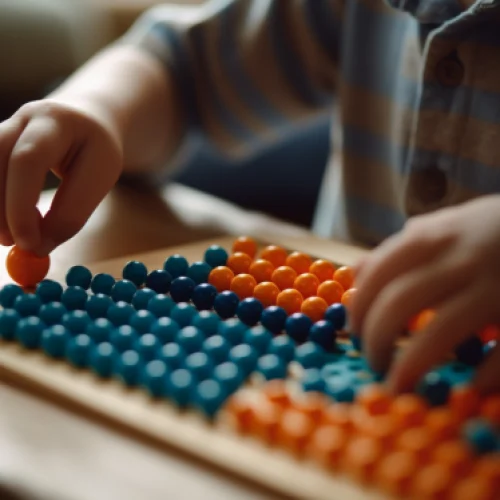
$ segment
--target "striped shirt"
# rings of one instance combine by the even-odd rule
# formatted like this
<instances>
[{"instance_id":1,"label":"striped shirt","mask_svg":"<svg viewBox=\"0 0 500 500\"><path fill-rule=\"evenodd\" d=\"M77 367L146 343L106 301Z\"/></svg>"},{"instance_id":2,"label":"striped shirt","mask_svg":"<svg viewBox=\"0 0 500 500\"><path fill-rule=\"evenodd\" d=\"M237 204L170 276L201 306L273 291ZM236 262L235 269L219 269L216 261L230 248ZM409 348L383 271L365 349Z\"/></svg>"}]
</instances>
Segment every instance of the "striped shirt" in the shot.
<instances>
[{"instance_id":1,"label":"striped shirt","mask_svg":"<svg viewBox=\"0 0 500 500\"><path fill-rule=\"evenodd\" d=\"M482 195L500 192L500 0L217 0L196 8L161 5L145 13L125 36L126 41L140 46L161 58L174 77L184 104L186 132L201 134L227 155L249 155L326 112L333 115L332 154L320 192L314 229L319 234L373 246L402 227L407 218Z\"/></svg>"}]
</instances>

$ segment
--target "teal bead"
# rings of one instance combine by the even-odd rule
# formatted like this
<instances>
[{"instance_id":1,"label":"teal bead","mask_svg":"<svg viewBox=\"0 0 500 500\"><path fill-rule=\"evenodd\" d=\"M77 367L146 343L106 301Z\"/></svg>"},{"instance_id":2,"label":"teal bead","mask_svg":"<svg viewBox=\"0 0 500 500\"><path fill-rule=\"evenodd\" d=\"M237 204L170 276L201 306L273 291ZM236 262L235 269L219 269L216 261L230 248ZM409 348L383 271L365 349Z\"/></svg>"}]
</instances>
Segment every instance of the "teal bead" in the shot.
<instances>
[{"instance_id":1,"label":"teal bead","mask_svg":"<svg viewBox=\"0 0 500 500\"><path fill-rule=\"evenodd\" d=\"M15 334L18 324L21 319L21 317L18 312L14 309L0 309L0 338L7 340L12 340L15 338Z\"/></svg>"},{"instance_id":2,"label":"teal bead","mask_svg":"<svg viewBox=\"0 0 500 500\"><path fill-rule=\"evenodd\" d=\"M232 394L238 390L241 386L244 380L244 376L241 370L235 363L227 361L216 366L213 372L213 378L218 381L221 385L225 393L228 395Z\"/></svg>"},{"instance_id":3,"label":"teal bead","mask_svg":"<svg viewBox=\"0 0 500 500\"><path fill-rule=\"evenodd\" d=\"M186 276L189 266L187 259L181 255L175 254L176 255L169 256L164 263L163 269L168 272L172 277L174 279L181 276Z\"/></svg>"},{"instance_id":4,"label":"teal bead","mask_svg":"<svg viewBox=\"0 0 500 500\"><path fill-rule=\"evenodd\" d=\"M94 321L88 324L86 332L93 341L98 344L105 342L109 342L111 337L111 333L114 329L114 325L106 318L99 318Z\"/></svg>"},{"instance_id":5,"label":"teal bead","mask_svg":"<svg viewBox=\"0 0 500 500\"><path fill-rule=\"evenodd\" d=\"M137 287L142 286L145 282L148 275L148 270L144 263L137 261L130 261L125 265L123 269L122 274L123 279L132 282Z\"/></svg>"},{"instance_id":6,"label":"teal bead","mask_svg":"<svg viewBox=\"0 0 500 500\"><path fill-rule=\"evenodd\" d=\"M163 361L157 360L149 362L144 368L142 378L142 384L153 397L162 397L166 396L167 390L167 377L169 373L167 365Z\"/></svg>"},{"instance_id":7,"label":"teal bead","mask_svg":"<svg viewBox=\"0 0 500 500\"><path fill-rule=\"evenodd\" d=\"M152 334L147 333L135 340L133 347L136 350L143 360L150 361L156 357L161 345L157 337Z\"/></svg>"},{"instance_id":8,"label":"teal bead","mask_svg":"<svg viewBox=\"0 0 500 500\"><path fill-rule=\"evenodd\" d=\"M132 300L132 306L137 310L144 310L148 309L148 304L151 299L157 295L154 291L148 288L144 288L137 290Z\"/></svg>"},{"instance_id":9,"label":"teal bead","mask_svg":"<svg viewBox=\"0 0 500 500\"><path fill-rule=\"evenodd\" d=\"M144 310L140 310L131 315L129 320L129 324L139 332L139 334L150 333L152 326L155 322L156 318L150 311Z\"/></svg>"},{"instance_id":10,"label":"teal bead","mask_svg":"<svg viewBox=\"0 0 500 500\"><path fill-rule=\"evenodd\" d=\"M131 304L124 301L120 301L120 302L112 304L109 308L107 312L107 317L115 326L119 326L123 325L128 324L129 319L135 311Z\"/></svg>"},{"instance_id":11,"label":"teal bead","mask_svg":"<svg viewBox=\"0 0 500 500\"><path fill-rule=\"evenodd\" d=\"M44 324L37 316L28 316L19 320L16 328L15 337L18 342L28 349L35 349L39 347L42 333L45 328Z\"/></svg>"},{"instance_id":12,"label":"teal bead","mask_svg":"<svg viewBox=\"0 0 500 500\"><path fill-rule=\"evenodd\" d=\"M24 294L23 289L19 286L15 284L8 284L0 289L0 305L4 308L12 308L17 297Z\"/></svg>"},{"instance_id":13,"label":"teal bead","mask_svg":"<svg viewBox=\"0 0 500 500\"><path fill-rule=\"evenodd\" d=\"M195 327L191 326L188 326L183 328L177 333L176 338L176 342L188 353L192 353L200 350L205 339L202 331Z\"/></svg>"},{"instance_id":14,"label":"teal bead","mask_svg":"<svg viewBox=\"0 0 500 500\"><path fill-rule=\"evenodd\" d=\"M197 284L207 283L209 275L212 269L212 267L205 262L199 261L194 263L190 265L186 275L190 278Z\"/></svg>"},{"instance_id":15,"label":"teal bead","mask_svg":"<svg viewBox=\"0 0 500 500\"><path fill-rule=\"evenodd\" d=\"M211 245L205 252L204 257L204 261L213 268L220 266L225 266L228 258L228 254L226 250L220 246L216 245Z\"/></svg>"},{"instance_id":16,"label":"teal bead","mask_svg":"<svg viewBox=\"0 0 500 500\"><path fill-rule=\"evenodd\" d=\"M40 298L41 302L45 304L53 302L60 302L63 291L63 288L61 284L56 281L48 279L43 279L36 287L36 295Z\"/></svg>"},{"instance_id":17,"label":"teal bead","mask_svg":"<svg viewBox=\"0 0 500 500\"><path fill-rule=\"evenodd\" d=\"M302 388L304 392L325 392L325 380L322 376L321 371L317 368L306 369L301 381Z\"/></svg>"},{"instance_id":18,"label":"teal bead","mask_svg":"<svg viewBox=\"0 0 500 500\"><path fill-rule=\"evenodd\" d=\"M172 310L176 304L171 297L163 294L158 294L152 297L148 303L147 308L150 312L158 318L162 317L166 317L170 316Z\"/></svg>"},{"instance_id":19,"label":"teal bead","mask_svg":"<svg viewBox=\"0 0 500 500\"><path fill-rule=\"evenodd\" d=\"M24 294L18 296L14 301L13 308L23 317L36 316L38 313L42 304L40 298L34 294Z\"/></svg>"},{"instance_id":20,"label":"teal bead","mask_svg":"<svg viewBox=\"0 0 500 500\"><path fill-rule=\"evenodd\" d=\"M173 320L177 322L181 328L190 325L193 318L198 311L191 305L182 301L181 303L175 305L171 312L170 316Z\"/></svg>"},{"instance_id":21,"label":"teal bead","mask_svg":"<svg viewBox=\"0 0 500 500\"><path fill-rule=\"evenodd\" d=\"M66 284L70 287L77 286L87 290L90 286L92 279L92 274L89 269L84 266L78 265L70 268L66 275Z\"/></svg>"},{"instance_id":22,"label":"teal bead","mask_svg":"<svg viewBox=\"0 0 500 500\"><path fill-rule=\"evenodd\" d=\"M118 356L115 370L117 377L121 380L128 386L134 386L138 384L140 380L143 364L138 353L132 350L127 350Z\"/></svg>"},{"instance_id":23,"label":"teal bead","mask_svg":"<svg viewBox=\"0 0 500 500\"><path fill-rule=\"evenodd\" d=\"M72 338L71 332L62 325L58 324L59 325L53 325L47 328L42 332L41 345L42 350L49 356L55 358L63 358L65 355L68 341Z\"/></svg>"},{"instance_id":24,"label":"teal bead","mask_svg":"<svg viewBox=\"0 0 500 500\"><path fill-rule=\"evenodd\" d=\"M257 363L258 357L258 352L251 346L247 344L241 344L232 348L229 353L229 360L236 364L243 373L245 377L251 374L255 368Z\"/></svg>"},{"instance_id":25,"label":"teal bead","mask_svg":"<svg viewBox=\"0 0 500 500\"><path fill-rule=\"evenodd\" d=\"M103 342L92 347L89 358L89 366L97 375L103 378L108 378L112 376L115 365L117 361L118 353L116 349L108 342Z\"/></svg>"},{"instance_id":26,"label":"teal bead","mask_svg":"<svg viewBox=\"0 0 500 500\"><path fill-rule=\"evenodd\" d=\"M214 417L223 404L226 398L226 394L221 385L218 381L212 379L210 380L205 380L199 383L196 388L193 399L193 405L199 409L203 414L210 418Z\"/></svg>"},{"instance_id":27,"label":"teal bead","mask_svg":"<svg viewBox=\"0 0 500 500\"><path fill-rule=\"evenodd\" d=\"M176 405L182 408L188 406L192 399L196 381L194 377L189 370L180 368L173 371L167 378L167 393Z\"/></svg>"},{"instance_id":28,"label":"teal bead","mask_svg":"<svg viewBox=\"0 0 500 500\"><path fill-rule=\"evenodd\" d=\"M500 451L500 433L486 420L477 419L469 421L465 424L462 430L462 435L472 449L479 455L488 453L492 453L496 451Z\"/></svg>"},{"instance_id":29,"label":"teal bead","mask_svg":"<svg viewBox=\"0 0 500 500\"><path fill-rule=\"evenodd\" d=\"M68 312L62 303L58 302L50 302L52 303L43 304L40 309L38 314L40 318L45 324L49 326L57 324L61 322L64 315Z\"/></svg>"},{"instance_id":30,"label":"teal bead","mask_svg":"<svg viewBox=\"0 0 500 500\"><path fill-rule=\"evenodd\" d=\"M103 318L107 318L108 310L114 303L110 297L111 296L101 293L99 293L88 297L85 306L86 311L92 319Z\"/></svg>"},{"instance_id":31,"label":"teal bead","mask_svg":"<svg viewBox=\"0 0 500 500\"><path fill-rule=\"evenodd\" d=\"M116 281L112 275L105 273L99 273L94 276L90 285L91 290L94 294L98 294L111 295L112 289Z\"/></svg>"},{"instance_id":32,"label":"teal bead","mask_svg":"<svg viewBox=\"0 0 500 500\"><path fill-rule=\"evenodd\" d=\"M68 312L63 316L62 320L62 324L73 334L78 334L86 332L87 328L91 321L90 317L86 311L78 310Z\"/></svg>"},{"instance_id":33,"label":"teal bead","mask_svg":"<svg viewBox=\"0 0 500 500\"><path fill-rule=\"evenodd\" d=\"M285 364L287 364L294 359L295 353L295 349L296 345L294 341L287 335L283 334L275 337L270 341L268 349L268 354L274 354L281 358Z\"/></svg>"},{"instance_id":34,"label":"teal bead","mask_svg":"<svg viewBox=\"0 0 500 500\"><path fill-rule=\"evenodd\" d=\"M257 361L256 371L262 374L266 380L281 379L286 378L287 372L287 366L283 362L277 355L273 354L268 354L259 358L258 363Z\"/></svg>"},{"instance_id":35,"label":"teal bead","mask_svg":"<svg viewBox=\"0 0 500 500\"><path fill-rule=\"evenodd\" d=\"M61 301L65 307L69 310L75 310L79 309L84 310L88 295L85 289L81 287L77 286L70 286L64 290L61 297Z\"/></svg>"},{"instance_id":36,"label":"teal bead","mask_svg":"<svg viewBox=\"0 0 500 500\"><path fill-rule=\"evenodd\" d=\"M248 328L248 326L243 323L238 319L234 318L231 318L220 323L218 327L218 333L224 338L232 345L237 345L243 342L244 335Z\"/></svg>"},{"instance_id":37,"label":"teal bead","mask_svg":"<svg viewBox=\"0 0 500 500\"><path fill-rule=\"evenodd\" d=\"M325 353L323 349L318 345L312 342L306 342L296 348L295 357L296 361L300 364L306 369L311 368L320 368L324 364L325 358Z\"/></svg>"},{"instance_id":38,"label":"teal bead","mask_svg":"<svg viewBox=\"0 0 500 500\"><path fill-rule=\"evenodd\" d=\"M211 360L206 353L202 352L196 352L187 356L185 360L184 367L191 372L194 377L198 380L203 380L207 378L211 375L213 368L213 364Z\"/></svg>"},{"instance_id":39,"label":"teal bead","mask_svg":"<svg viewBox=\"0 0 500 500\"><path fill-rule=\"evenodd\" d=\"M243 338L243 342L250 345L261 355L266 352L273 337L270 331L263 327L259 325L248 329L245 333Z\"/></svg>"},{"instance_id":40,"label":"teal bead","mask_svg":"<svg viewBox=\"0 0 500 500\"><path fill-rule=\"evenodd\" d=\"M216 314L212 312L206 311L199 311L193 318L191 324L196 327L203 331L207 337L217 334L219 326L221 321L220 317Z\"/></svg>"},{"instance_id":41,"label":"teal bead","mask_svg":"<svg viewBox=\"0 0 500 500\"><path fill-rule=\"evenodd\" d=\"M156 336L161 344L163 345L174 341L178 332L180 329L179 325L173 320L167 317L161 317L156 320L153 324L151 328L151 333Z\"/></svg>"},{"instance_id":42,"label":"teal bead","mask_svg":"<svg viewBox=\"0 0 500 500\"><path fill-rule=\"evenodd\" d=\"M118 351L123 352L132 349L138 337L137 332L133 328L128 325L123 325L111 331L110 338L110 342Z\"/></svg>"},{"instance_id":43,"label":"teal bead","mask_svg":"<svg viewBox=\"0 0 500 500\"><path fill-rule=\"evenodd\" d=\"M170 370L172 371L180 368L184 365L184 361L187 356L187 354L183 348L176 343L173 342L165 344L159 351L158 354L158 359L166 363Z\"/></svg>"},{"instance_id":44,"label":"teal bead","mask_svg":"<svg viewBox=\"0 0 500 500\"><path fill-rule=\"evenodd\" d=\"M89 336L85 334L80 334L73 338L70 338L67 344L66 351L65 355L69 362L74 366L82 368L87 366L90 359L90 353L93 346L93 342Z\"/></svg>"},{"instance_id":45,"label":"teal bead","mask_svg":"<svg viewBox=\"0 0 500 500\"><path fill-rule=\"evenodd\" d=\"M215 364L221 363L227 360L231 346L229 342L220 335L214 335L204 340L202 347L202 352L206 353L209 358L212 359Z\"/></svg>"},{"instance_id":46,"label":"teal bead","mask_svg":"<svg viewBox=\"0 0 500 500\"><path fill-rule=\"evenodd\" d=\"M136 285L131 281L123 279L115 282L112 288L111 293L111 297L115 302L119 302L123 301L131 304L134 294L136 293L137 289Z\"/></svg>"}]
</instances>

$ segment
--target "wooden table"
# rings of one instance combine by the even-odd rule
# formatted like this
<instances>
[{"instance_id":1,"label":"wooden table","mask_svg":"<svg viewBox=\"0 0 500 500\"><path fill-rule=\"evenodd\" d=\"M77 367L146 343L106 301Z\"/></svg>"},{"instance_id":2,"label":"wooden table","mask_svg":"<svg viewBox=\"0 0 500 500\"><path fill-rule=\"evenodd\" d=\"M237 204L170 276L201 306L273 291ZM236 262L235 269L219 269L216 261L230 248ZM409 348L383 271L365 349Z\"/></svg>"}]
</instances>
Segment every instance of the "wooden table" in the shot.
<instances>
[{"instance_id":1,"label":"wooden table","mask_svg":"<svg viewBox=\"0 0 500 500\"><path fill-rule=\"evenodd\" d=\"M273 498L255 486L231 478L173 451L167 453L157 450L12 387L0 384L0 480L21 484L52 500L131 500L234 499ZM286 224L261 214L248 212L220 200L177 185L170 185L162 193L120 185L113 191L94 214L85 228L73 239L54 251L50 276L62 280L68 267L75 264L87 264L95 271L118 266L132 256L138 257L152 251L147 260L160 261L172 251L165 248L218 237L224 234L247 234L352 265L365 251L345 245L312 237L305 229ZM48 208L53 193L46 193L39 202L42 212ZM4 284L8 278L2 265L0 280ZM7 249L1 249L1 258L5 258ZM5 499L0 488L0 498Z\"/></svg>"}]
</instances>

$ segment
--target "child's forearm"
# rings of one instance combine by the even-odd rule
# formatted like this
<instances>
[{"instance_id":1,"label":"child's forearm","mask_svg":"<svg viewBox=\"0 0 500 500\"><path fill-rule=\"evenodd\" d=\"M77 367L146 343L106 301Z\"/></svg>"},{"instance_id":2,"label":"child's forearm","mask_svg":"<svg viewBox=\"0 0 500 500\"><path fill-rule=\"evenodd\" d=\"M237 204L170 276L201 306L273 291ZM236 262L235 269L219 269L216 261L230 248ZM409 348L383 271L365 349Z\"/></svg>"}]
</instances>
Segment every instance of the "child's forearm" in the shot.
<instances>
[{"instance_id":1,"label":"child's forearm","mask_svg":"<svg viewBox=\"0 0 500 500\"><path fill-rule=\"evenodd\" d=\"M137 49L117 46L107 49L89 61L60 87L48 97L69 104L95 116L114 132L123 150L125 171L150 169L159 165L174 152L183 132L182 115L168 71L156 59Z\"/></svg>"}]
</instances>

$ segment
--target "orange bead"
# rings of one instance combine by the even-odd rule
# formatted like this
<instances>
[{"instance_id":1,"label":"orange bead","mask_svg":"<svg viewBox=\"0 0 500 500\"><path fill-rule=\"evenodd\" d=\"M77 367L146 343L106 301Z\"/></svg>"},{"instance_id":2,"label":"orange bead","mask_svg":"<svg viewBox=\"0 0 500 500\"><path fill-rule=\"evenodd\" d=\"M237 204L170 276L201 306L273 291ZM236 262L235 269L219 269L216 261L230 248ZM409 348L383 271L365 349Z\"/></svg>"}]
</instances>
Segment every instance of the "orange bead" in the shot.
<instances>
[{"instance_id":1,"label":"orange bead","mask_svg":"<svg viewBox=\"0 0 500 500\"><path fill-rule=\"evenodd\" d=\"M453 484L454 479L447 467L441 464L434 463L416 471L416 475L412 483L412 488L413 498L425 500L446 500L449 492Z\"/></svg>"},{"instance_id":2,"label":"orange bead","mask_svg":"<svg viewBox=\"0 0 500 500\"><path fill-rule=\"evenodd\" d=\"M495 426L500 427L500 394L493 394L495 395L490 395L485 398L481 405L480 412L481 416L485 418Z\"/></svg>"},{"instance_id":3,"label":"orange bead","mask_svg":"<svg viewBox=\"0 0 500 500\"><path fill-rule=\"evenodd\" d=\"M455 386L451 393L448 404L451 410L462 419L470 418L478 413L481 401L479 393L472 386L466 385L461 386Z\"/></svg>"},{"instance_id":4,"label":"orange bead","mask_svg":"<svg viewBox=\"0 0 500 500\"><path fill-rule=\"evenodd\" d=\"M480 457L475 461L473 473L475 474L484 477L493 482L496 489L500 491L500 452L495 454L487 454Z\"/></svg>"},{"instance_id":5,"label":"orange bead","mask_svg":"<svg viewBox=\"0 0 500 500\"><path fill-rule=\"evenodd\" d=\"M313 420L315 424L319 423L322 418L323 413L328 404L328 402L324 396L318 393L309 392L305 394L299 399L295 401L294 408L299 411L305 414Z\"/></svg>"},{"instance_id":6,"label":"orange bead","mask_svg":"<svg viewBox=\"0 0 500 500\"><path fill-rule=\"evenodd\" d=\"M294 282L293 287L301 293L304 298L315 296L320 283L318 278L314 274L308 273L304 273L299 275L298 275Z\"/></svg>"},{"instance_id":7,"label":"orange bead","mask_svg":"<svg viewBox=\"0 0 500 500\"><path fill-rule=\"evenodd\" d=\"M325 425L331 425L339 428L345 433L349 433L353 429L352 412L352 406L347 403L335 403L330 405L325 409L323 413L321 422Z\"/></svg>"},{"instance_id":8,"label":"orange bead","mask_svg":"<svg viewBox=\"0 0 500 500\"><path fill-rule=\"evenodd\" d=\"M253 259L255 257L257 250L257 244L254 239L245 236L241 236L234 241L232 248L233 253L244 253L249 256Z\"/></svg>"},{"instance_id":9,"label":"orange bead","mask_svg":"<svg viewBox=\"0 0 500 500\"><path fill-rule=\"evenodd\" d=\"M320 464L330 469L335 469L338 465L347 444L348 437L340 428L333 426L322 426L315 430L307 449L307 455Z\"/></svg>"},{"instance_id":10,"label":"orange bead","mask_svg":"<svg viewBox=\"0 0 500 500\"><path fill-rule=\"evenodd\" d=\"M268 401L277 404L283 409L286 407L290 406L291 402L290 395L286 383L282 380L276 380L278 379L267 382L263 387L262 391Z\"/></svg>"},{"instance_id":11,"label":"orange bead","mask_svg":"<svg viewBox=\"0 0 500 500\"><path fill-rule=\"evenodd\" d=\"M500 340L500 327L495 325L490 325L486 327L478 334L484 344L492 340Z\"/></svg>"},{"instance_id":12,"label":"orange bead","mask_svg":"<svg viewBox=\"0 0 500 500\"><path fill-rule=\"evenodd\" d=\"M224 408L232 418L237 431L243 434L247 434L250 430L252 423L253 414L252 411L252 405L247 397L245 397L237 393L229 399Z\"/></svg>"},{"instance_id":13,"label":"orange bead","mask_svg":"<svg viewBox=\"0 0 500 500\"><path fill-rule=\"evenodd\" d=\"M225 266L218 266L213 269L210 273L208 278L208 282L216 288L219 293L226 290L230 290L231 283L234 277L233 271L229 268Z\"/></svg>"},{"instance_id":14,"label":"orange bead","mask_svg":"<svg viewBox=\"0 0 500 500\"><path fill-rule=\"evenodd\" d=\"M249 268L252 263L252 258L248 254L241 252L236 252L228 257L226 265L228 267L236 274L241 274L248 273Z\"/></svg>"},{"instance_id":15,"label":"orange bead","mask_svg":"<svg viewBox=\"0 0 500 500\"><path fill-rule=\"evenodd\" d=\"M284 265L286 261L288 255L287 251L283 248L275 245L270 245L263 249L261 253L260 258L266 260L272 264L276 268Z\"/></svg>"},{"instance_id":16,"label":"orange bead","mask_svg":"<svg viewBox=\"0 0 500 500\"><path fill-rule=\"evenodd\" d=\"M493 482L484 477L478 476L473 476L460 480L453 488L448 498L450 500L498 500L498 493Z\"/></svg>"},{"instance_id":17,"label":"orange bead","mask_svg":"<svg viewBox=\"0 0 500 500\"><path fill-rule=\"evenodd\" d=\"M344 289L341 284L336 281L332 280L327 280L319 285L317 292L317 295L322 298L330 305L341 302L342 296L344 293Z\"/></svg>"},{"instance_id":18,"label":"orange bead","mask_svg":"<svg viewBox=\"0 0 500 500\"><path fill-rule=\"evenodd\" d=\"M412 428L403 432L398 436L396 444L397 448L403 451L415 454L419 461L422 466L428 461L430 451L434 445L433 435L424 427L419 427L417 428Z\"/></svg>"},{"instance_id":19,"label":"orange bead","mask_svg":"<svg viewBox=\"0 0 500 500\"><path fill-rule=\"evenodd\" d=\"M433 438L434 442L447 440L453 438L457 435L461 421L460 418L447 407L439 407L437 408L433 408L428 411L424 421L424 425L429 433L430 432Z\"/></svg>"},{"instance_id":20,"label":"orange bead","mask_svg":"<svg viewBox=\"0 0 500 500\"><path fill-rule=\"evenodd\" d=\"M294 454L299 455L303 453L307 443L311 437L314 430L314 420L302 412L292 409L288 409L283 413L280 427L278 431L278 439L281 446Z\"/></svg>"},{"instance_id":21,"label":"orange bead","mask_svg":"<svg viewBox=\"0 0 500 500\"><path fill-rule=\"evenodd\" d=\"M6 259L6 267L10 277L19 285L26 288L33 288L41 281L45 278L48 273L50 266L50 256L40 257L33 253L25 251L14 245L9 252Z\"/></svg>"},{"instance_id":22,"label":"orange bead","mask_svg":"<svg viewBox=\"0 0 500 500\"><path fill-rule=\"evenodd\" d=\"M280 291L276 284L272 282L263 282L256 285L253 291L253 296L260 301L265 308L275 305L277 297Z\"/></svg>"},{"instance_id":23,"label":"orange bead","mask_svg":"<svg viewBox=\"0 0 500 500\"><path fill-rule=\"evenodd\" d=\"M421 312L411 319L408 326L408 330L411 332L418 332L424 330L430 322L434 319L435 315L435 310L428 309Z\"/></svg>"},{"instance_id":24,"label":"orange bead","mask_svg":"<svg viewBox=\"0 0 500 500\"><path fill-rule=\"evenodd\" d=\"M265 402L265 404L257 404L252 407L252 412L251 433L255 436L261 439L268 444L273 444L276 440L280 423L282 410L279 406L270 402Z\"/></svg>"},{"instance_id":25,"label":"orange bead","mask_svg":"<svg viewBox=\"0 0 500 500\"><path fill-rule=\"evenodd\" d=\"M378 486L389 494L399 498L408 498L408 493L410 489L412 479L418 469L418 464L414 456L410 453L400 451L396 451L385 456L376 470L375 475L375 480Z\"/></svg>"},{"instance_id":26,"label":"orange bead","mask_svg":"<svg viewBox=\"0 0 500 500\"><path fill-rule=\"evenodd\" d=\"M444 465L457 477L466 474L471 468L473 461L473 456L471 451L467 445L462 441L457 439L444 442L437 445L432 454L432 459L435 461Z\"/></svg>"},{"instance_id":27,"label":"orange bead","mask_svg":"<svg viewBox=\"0 0 500 500\"><path fill-rule=\"evenodd\" d=\"M372 416L367 415L364 419L357 423L361 425L359 428L359 432L376 440L383 446L386 452L391 449L400 429L394 416L389 414L381 414Z\"/></svg>"},{"instance_id":28,"label":"orange bead","mask_svg":"<svg viewBox=\"0 0 500 500\"><path fill-rule=\"evenodd\" d=\"M424 400L419 396L412 394L403 394L397 396L393 401L391 405L390 411L395 417L402 429L406 429L421 425L425 418L428 408Z\"/></svg>"},{"instance_id":29,"label":"orange bead","mask_svg":"<svg viewBox=\"0 0 500 500\"><path fill-rule=\"evenodd\" d=\"M382 385L376 384L371 384L362 388L357 395L356 401L363 406L370 415L379 415L388 412L392 401L392 398Z\"/></svg>"},{"instance_id":30,"label":"orange bead","mask_svg":"<svg viewBox=\"0 0 500 500\"><path fill-rule=\"evenodd\" d=\"M322 282L333 279L333 275L336 269L333 263L323 259L320 259L313 262L309 269L309 272L317 276L321 283Z\"/></svg>"},{"instance_id":31,"label":"orange bead","mask_svg":"<svg viewBox=\"0 0 500 500\"><path fill-rule=\"evenodd\" d=\"M299 275L301 274L308 273L309 270L312 264L312 260L310 256L304 253L300 252L293 252L287 257L286 261L286 265L293 268Z\"/></svg>"},{"instance_id":32,"label":"orange bead","mask_svg":"<svg viewBox=\"0 0 500 500\"><path fill-rule=\"evenodd\" d=\"M289 315L294 314L292 313L300 312L303 298L299 291L292 289L287 289L280 292L277 297L276 301L276 305L283 308L287 313Z\"/></svg>"},{"instance_id":33,"label":"orange bead","mask_svg":"<svg viewBox=\"0 0 500 500\"><path fill-rule=\"evenodd\" d=\"M249 273L255 278L258 283L271 281L271 277L274 270L273 264L266 260L262 259L259 259L252 263L249 269Z\"/></svg>"},{"instance_id":34,"label":"orange bead","mask_svg":"<svg viewBox=\"0 0 500 500\"><path fill-rule=\"evenodd\" d=\"M376 467L383 453L383 449L379 443L375 440L367 437L356 437L349 442L346 449L343 462L343 468L353 477L363 483L370 482Z\"/></svg>"},{"instance_id":35,"label":"orange bead","mask_svg":"<svg viewBox=\"0 0 500 500\"><path fill-rule=\"evenodd\" d=\"M288 288L293 288L294 281L297 277L297 274L295 270L288 266L280 266L273 271L271 278L272 282L276 284L281 291Z\"/></svg>"},{"instance_id":36,"label":"orange bead","mask_svg":"<svg viewBox=\"0 0 500 500\"><path fill-rule=\"evenodd\" d=\"M350 288L344 292L341 298L341 302L345 307L349 307L352 302L354 296L358 289L354 288Z\"/></svg>"},{"instance_id":37,"label":"orange bead","mask_svg":"<svg viewBox=\"0 0 500 500\"><path fill-rule=\"evenodd\" d=\"M301 312L306 315L314 322L322 320L327 309L328 305L325 300L319 297L307 297L302 303L301 308Z\"/></svg>"},{"instance_id":38,"label":"orange bead","mask_svg":"<svg viewBox=\"0 0 500 500\"><path fill-rule=\"evenodd\" d=\"M334 272L333 279L341 284L345 291L353 286L354 282L354 272L351 267L345 266L340 267Z\"/></svg>"},{"instance_id":39,"label":"orange bead","mask_svg":"<svg viewBox=\"0 0 500 500\"><path fill-rule=\"evenodd\" d=\"M239 274L233 278L231 282L230 289L232 291L242 300L252 296L257 283L255 279L252 275L248 274Z\"/></svg>"}]
</instances>

